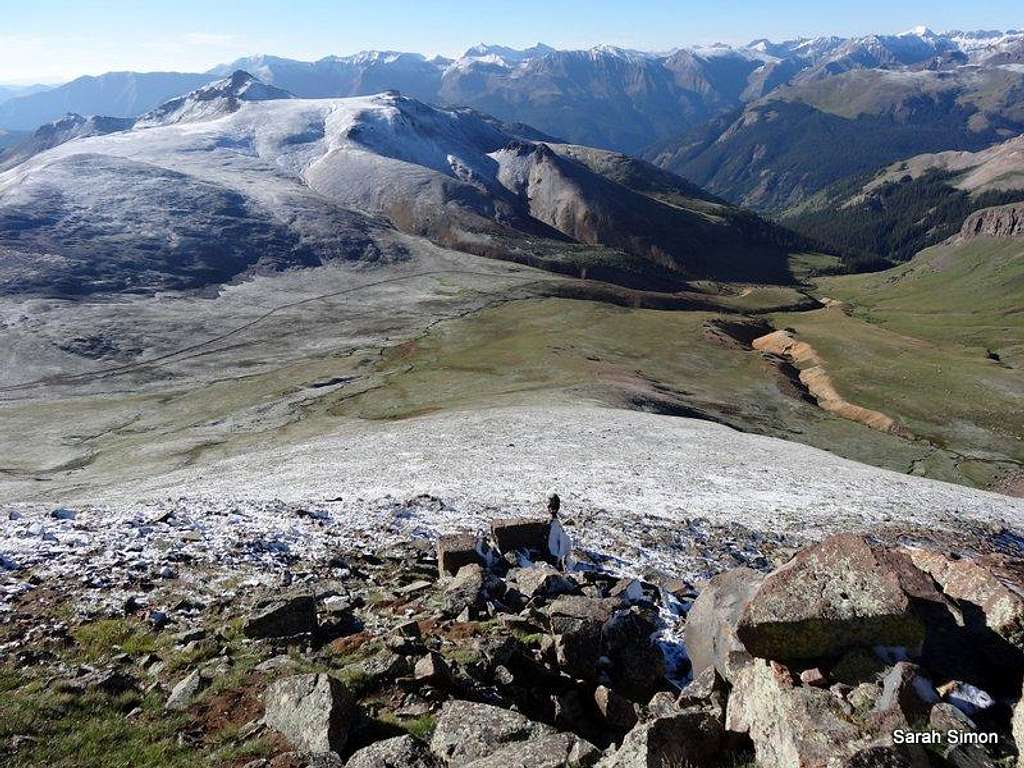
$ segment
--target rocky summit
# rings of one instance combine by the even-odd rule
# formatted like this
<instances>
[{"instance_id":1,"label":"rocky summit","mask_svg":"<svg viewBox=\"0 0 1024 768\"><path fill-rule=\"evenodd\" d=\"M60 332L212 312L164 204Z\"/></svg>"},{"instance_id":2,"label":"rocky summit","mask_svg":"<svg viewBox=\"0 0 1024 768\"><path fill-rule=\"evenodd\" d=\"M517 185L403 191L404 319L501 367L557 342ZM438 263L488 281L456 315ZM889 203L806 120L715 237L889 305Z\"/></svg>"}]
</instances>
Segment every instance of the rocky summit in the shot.
<instances>
[{"instance_id":1,"label":"rocky summit","mask_svg":"<svg viewBox=\"0 0 1024 768\"><path fill-rule=\"evenodd\" d=\"M1022 736L1024 648L1019 629L1024 607L1020 554L1007 551L971 555L846 532L797 549L776 547L703 581L688 582L661 571L633 577L597 549L577 547L566 557L552 559L547 518L495 518L484 532L364 540L317 556L289 556L273 582L248 577L236 562L230 589L215 566L184 559L154 575L111 568L107 584L90 575L89 590L21 570L26 585L12 598L3 638L5 698L0 703L8 738L3 747L16 765L30 765L48 750L35 734L39 717L73 726L86 706L92 711L91 728L107 728L164 753L167 765L190 764L200 754L212 764L264 768L327 766L370 768L675 768L694 766L789 768L1016 765L1015 735ZM938 745L920 739L933 731L944 734ZM58 510L66 525L77 521L72 510ZM77 609L66 608L69 589Z\"/></svg>"}]
</instances>

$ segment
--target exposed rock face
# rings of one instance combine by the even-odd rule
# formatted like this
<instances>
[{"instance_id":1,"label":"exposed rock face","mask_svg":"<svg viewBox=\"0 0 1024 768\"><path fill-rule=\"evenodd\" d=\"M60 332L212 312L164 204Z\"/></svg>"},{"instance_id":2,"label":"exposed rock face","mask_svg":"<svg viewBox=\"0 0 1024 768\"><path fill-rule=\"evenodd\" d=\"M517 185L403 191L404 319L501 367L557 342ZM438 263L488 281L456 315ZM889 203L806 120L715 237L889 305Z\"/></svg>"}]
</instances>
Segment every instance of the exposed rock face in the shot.
<instances>
[{"instance_id":1,"label":"exposed rock face","mask_svg":"<svg viewBox=\"0 0 1024 768\"><path fill-rule=\"evenodd\" d=\"M714 668L724 679L729 680L738 668L749 661L750 656L736 635L736 626L744 607L757 590L763 579L763 575L749 568L739 568L717 575L705 586L689 611L685 631L685 643L695 678L709 668Z\"/></svg>"},{"instance_id":2,"label":"exposed rock face","mask_svg":"<svg viewBox=\"0 0 1024 768\"><path fill-rule=\"evenodd\" d=\"M977 559L954 559L933 551L915 548L906 550L915 565L932 576L947 596L961 602L977 607L986 626L1020 651L1024 653L1024 594L1021 590L1021 574L1012 572L1013 566L1002 556L990 555Z\"/></svg>"},{"instance_id":3,"label":"exposed rock face","mask_svg":"<svg viewBox=\"0 0 1024 768\"><path fill-rule=\"evenodd\" d=\"M423 743L409 734L374 743L354 753L345 764L346 768L436 768L439 764Z\"/></svg>"},{"instance_id":4,"label":"exposed rock face","mask_svg":"<svg viewBox=\"0 0 1024 768\"><path fill-rule=\"evenodd\" d=\"M965 221L959 235L960 239L971 239L981 236L999 238L1024 238L1024 204L1015 203L1011 204L984 209L971 214Z\"/></svg>"},{"instance_id":5,"label":"exposed rock face","mask_svg":"<svg viewBox=\"0 0 1024 768\"><path fill-rule=\"evenodd\" d=\"M957 608L956 617L940 612L928 617L928 631L922 654L923 662L946 672L950 677L971 680L985 688L1006 696L1014 696L1024 677L1024 597L1021 567L1003 556L992 554L975 559L955 558L930 550L916 548L906 550L914 563L931 576Z\"/></svg>"},{"instance_id":6,"label":"exposed rock face","mask_svg":"<svg viewBox=\"0 0 1024 768\"><path fill-rule=\"evenodd\" d=\"M814 398L819 407L840 417L863 424L873 429L906 437L911 437L909 430L888 415L847 401L836 389L825 367L824 362L810 345L793 337L792 333L786 330L777 330L755 339L750 343L754 349L777 356L797 367L799 381Z\"/></svg>"},{"instance_id":7,"label":"exposed rock face","mask_svg":"<svg viewBox=\"0 0 1024 768\"><path fill-rule=\"evenodd\" d=\"M274 681L269 685L265 694L265 721L267 726L280 733L298 750L312 753L341 752L346 744L353 707L353 700L349 692L341 682L327 674L302 674Z\"/></svg>"},{"instance_id":8,"label":"exposed rock face","mask_svg":"<svg viewBox=\"0 0 1024 768\"><path fill-rule=\"evenodd\" d=\"M941 607L945 602L929 577L917 568L906 554L872 546L865 538L852 534L832 536L818 545L803 550L788 563L767 576L744 608L736 628L736 635L750 653L761 658L783 660L810 659L836 655L852 647L883 645L919 649L924 639L925 624L914 608L917 602Z\"/></svg>"},{"instance_id":9,"label":"exposed rock face","mask_svg":"<svg viewBox=\"0 0 1024 768\"><path fill-rule=\"evenodd\" d=\"M290 598L271 600L259 605L256 610L246 621L243 631L247 637L254 638L285 637L299 634L315 632L318 626L316 611L316 598L311 595L299 595Z\"/></svg>"}]
</instances>

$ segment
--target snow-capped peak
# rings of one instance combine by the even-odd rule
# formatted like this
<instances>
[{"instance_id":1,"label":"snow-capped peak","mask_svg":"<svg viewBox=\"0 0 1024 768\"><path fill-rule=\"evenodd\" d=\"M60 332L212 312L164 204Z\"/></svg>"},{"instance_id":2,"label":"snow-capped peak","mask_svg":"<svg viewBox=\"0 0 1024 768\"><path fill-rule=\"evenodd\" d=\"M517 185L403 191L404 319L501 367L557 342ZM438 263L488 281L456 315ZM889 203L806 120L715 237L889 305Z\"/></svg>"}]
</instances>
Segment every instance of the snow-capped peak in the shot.
<instances>
[{"instance_id":1,"label":"snow-capped peak","mask_svg":"<svg viewBox=\"0 0 1024 768\"><path fill-rule=\"evenodd\" d=\"M899 37L909 37L932 38L938 37L930 28L924 25L918 25L909 30L908 30L897 35Z\"/></svg>"},{"instance_id":2,"label":"snow-capped peak","mask_svg":"<svg viewBox=\"0 0 1024 768\"><path fill-rule=\"evenodd\" d=\"M294 98L289 92L264 83L244 70L237 70L228 77L209 84L178 98L168 101L140 118L136 124L137 128L218 118L237 111L242 102L263 101Z\"/></svg>"}]
</instances>

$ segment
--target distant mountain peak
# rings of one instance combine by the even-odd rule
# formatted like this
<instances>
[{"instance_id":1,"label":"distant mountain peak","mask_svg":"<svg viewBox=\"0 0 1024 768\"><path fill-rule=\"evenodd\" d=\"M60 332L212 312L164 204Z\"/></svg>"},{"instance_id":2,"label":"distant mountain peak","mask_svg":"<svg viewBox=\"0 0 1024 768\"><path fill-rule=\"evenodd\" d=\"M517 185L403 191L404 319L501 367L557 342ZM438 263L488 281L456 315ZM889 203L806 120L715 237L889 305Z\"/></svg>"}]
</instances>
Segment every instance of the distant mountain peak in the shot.
<instances>
[{"instance_id":1,"label":"distant mountain peak","mask_svg":"<svg viewBox=\"0 0 1024 768\"><path fill-rule=\"evenodd\" d=\"M914 36L924 38L934 38L938 37L930 28L924 25L918 25L907 31L900 33L897 37L909 37Z\"/></svg>"},{"instance_id":2,"label":"distant mountain peak","mask_svg":"<svg viewBox=\"0 0 1024 768\"><path fill-rule=\"evenodd\" d=\"M242 102L264 101L295 98L288 91L266 84L245 70L237 69L230 75L163 104L140 118L136 125L140 127L150 127L169 124L214 119L237 111Z\"/></svg>"}]
</instances>

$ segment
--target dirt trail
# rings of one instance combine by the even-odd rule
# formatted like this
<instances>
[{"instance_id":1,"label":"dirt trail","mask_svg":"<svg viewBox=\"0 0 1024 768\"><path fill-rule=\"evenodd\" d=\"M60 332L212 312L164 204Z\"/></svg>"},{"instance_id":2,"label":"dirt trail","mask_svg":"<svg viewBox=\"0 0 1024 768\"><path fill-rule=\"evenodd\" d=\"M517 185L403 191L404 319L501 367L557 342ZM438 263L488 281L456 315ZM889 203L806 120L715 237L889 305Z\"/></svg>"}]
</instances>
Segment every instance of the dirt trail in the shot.
<instances>
[{"instance_id":1,"label":"dirt trail","mask_svg":"<svg viewBox=\"0 0 1024 768\"><path fill-rule=\"evenodd\" d=\"M754 349L776 355L787 360L799 369L799 379L821 408L843 418L863 424L871 428L908 438L912 436L905 427L886 414L851 403L841 396L835 388L820 357L811 345L796 339L788 331L778 330L753 340L752 345Z\"/></svg>"}]
</instances>

